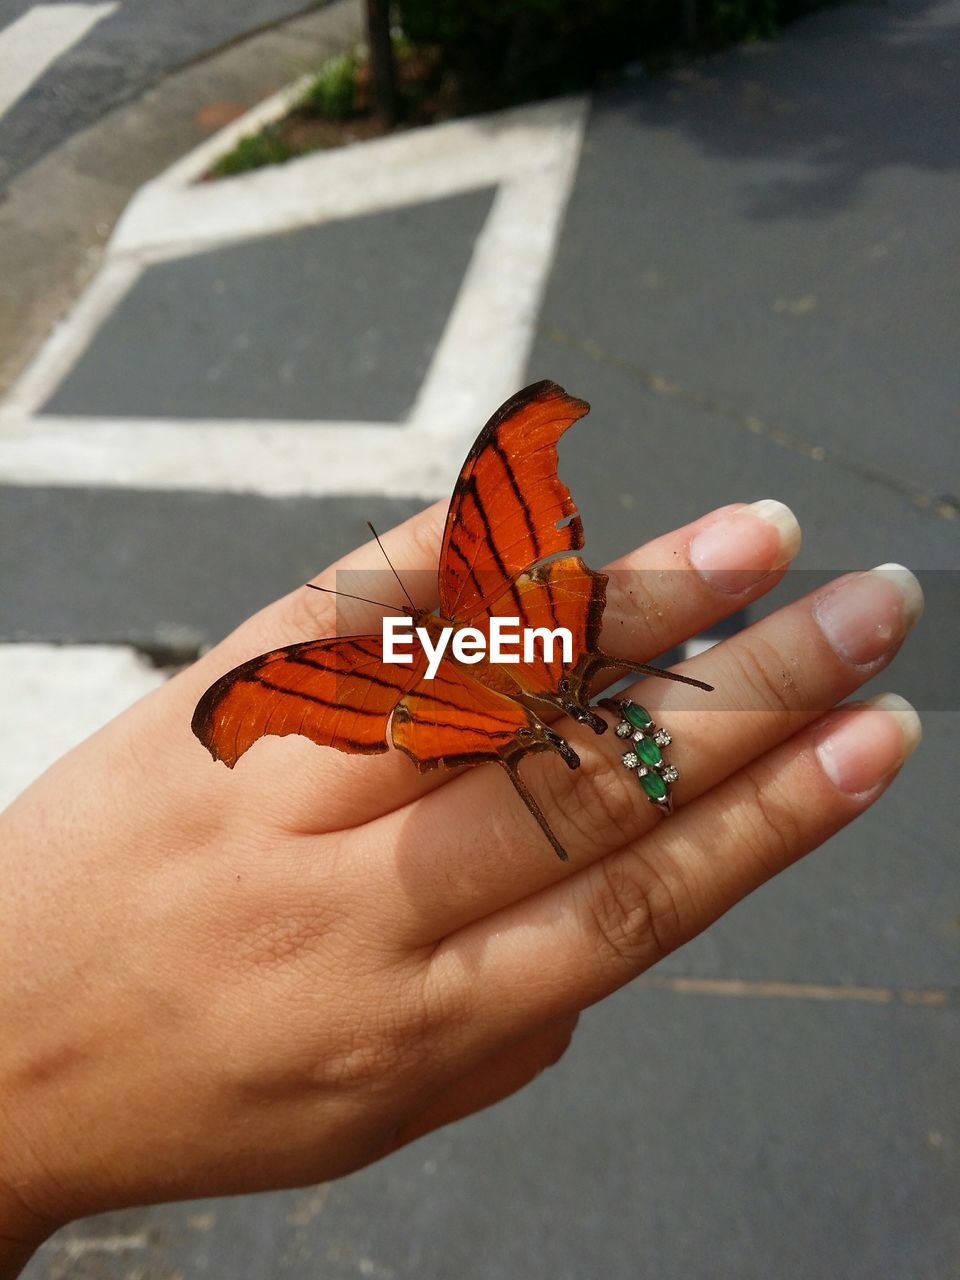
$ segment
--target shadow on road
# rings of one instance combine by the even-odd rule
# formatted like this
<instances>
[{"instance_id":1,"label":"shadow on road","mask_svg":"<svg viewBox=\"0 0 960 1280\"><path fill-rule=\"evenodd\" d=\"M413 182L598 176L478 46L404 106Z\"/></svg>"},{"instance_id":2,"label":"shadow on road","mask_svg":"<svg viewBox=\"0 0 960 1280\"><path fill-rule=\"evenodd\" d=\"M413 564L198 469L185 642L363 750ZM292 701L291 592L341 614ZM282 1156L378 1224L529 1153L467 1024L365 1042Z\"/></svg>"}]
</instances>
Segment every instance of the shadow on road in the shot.
<instances>
[{"instance_id":1,"label":"shadow on road","mask_svg":"<svg viewBox=\"0 0 960 1280\"><path fill-rule=\"evenodd\" d=\"M960 166L960 115L957 111L957 78L960 71L960 5L930 2L913 5L909 16L872 4L824 11L791 28L789 41L753 45L687 66L656 83L648 94L614 94L601 109L622 110L627 104L645 126L678 128L708 153L782 166L782 174L756 182L745 213L756 218L820 214L855 202L871 173L897 165L940 173Z\"/></svg>"}]
</instances>

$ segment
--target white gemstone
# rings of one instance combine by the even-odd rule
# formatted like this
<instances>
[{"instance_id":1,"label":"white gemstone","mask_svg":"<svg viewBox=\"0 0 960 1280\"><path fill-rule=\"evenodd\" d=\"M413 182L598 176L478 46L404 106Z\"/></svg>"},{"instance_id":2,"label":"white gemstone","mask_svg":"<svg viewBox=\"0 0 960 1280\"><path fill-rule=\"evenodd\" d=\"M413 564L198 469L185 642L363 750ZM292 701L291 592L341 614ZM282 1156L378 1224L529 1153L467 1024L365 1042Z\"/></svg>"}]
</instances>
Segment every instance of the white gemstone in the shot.
<instances>
[{"instance_id":1,"label":"white gemstone","mask_svg":"<svg viewBox=\"0 0 960 1280\"><path fill-rule=\"evenodd\" d=\"M625 753L622 758L623 765L629 769L633 769L637 767L639 763L639 758L636 753L630 751Z\"/></svg>"},{"instance_id":2,"label":"white gemstone","mask_svg":"<svg viewBox=\"0 0 960 1280\"><path fill-rule=\"evenodd\" d=\"M644 730L638 729L632 732L632 736L633 740L638 742L642 740L644 736Z\"/></svg>"},{"instance_id":3,"label":"white gemstone","mask_svg":"<svg viewBox=\"0 0 960 1280\"><path fill-rule=\"evenodd\" d=\"M632 727L625 721L621 721L617 726L615 731L617 736L622 738L626 738L632 736Z\"/></svg>"},{"instance_id":4,"label":"white gemstone","mask_svg":"<svg viewBox=\"0 0 960 1280\"><path fill-rule=\"evenodd\" d=\"M679 772L677 768L671 765L662 770L661 776L666 783L670 784L676 781L679 776Z\"/></svg>"},{"instance_id":5,"label":"white gemstone","mask_svg":"<svg viewBox=\"0 0 960 1280\"><path fill-rule=\"evenodd\" d=\"M663 747L669 746L672 740L671 735L665 729L659 729L654 737L654 741L660 746Z\"/></svg>"}]
</instances>

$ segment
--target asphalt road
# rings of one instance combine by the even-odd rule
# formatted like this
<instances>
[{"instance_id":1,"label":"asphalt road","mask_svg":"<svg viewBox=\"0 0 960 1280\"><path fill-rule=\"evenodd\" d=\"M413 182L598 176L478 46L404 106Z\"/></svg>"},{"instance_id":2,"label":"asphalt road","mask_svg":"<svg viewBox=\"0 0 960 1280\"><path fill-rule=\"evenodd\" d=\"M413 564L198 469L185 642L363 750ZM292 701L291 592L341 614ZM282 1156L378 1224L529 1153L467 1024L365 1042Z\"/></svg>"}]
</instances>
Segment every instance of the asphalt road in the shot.
<instances>
[{"instance_id":1,"label":"asphalt road","mask_svg":"<svg viewBox=\"0 0 960 1280\"><path fill-rule=\"evenodd\" d=\"M0 184L6 184L78 130L101 118L109 110L136 97L170 72L264 26L318 6L302 0L247 0L241 5L228 0L120 0L79 39L52 61L0 119ZM27 0L0 0L0 45L11 26L37 10L63 10L63 22L50 21L54 41L58 25L65 26L76 10L99 8L95 5L52 4L38 5ZM35 36L29 41L37 55L39 41Z\"/></svg>"},{"instance_id":2,"label":"asphalt road","mask_svg":"<svg viewBox=\"0 0 960 1280\"><path fill-rule=\"evenodd\" d=\"M41 1250L26 1272L30 1280L188 1276L427 1280L513 1278L954 1280L960 1240L956 1151L958 1019L957 702L957 309L959 165L955 70L960 63L960 0L827 7L773 43L733 51L654 82L632 80L595 98L518 383L551 376L594 405L589 419L562 443L561 464L584 518L593 564L723 503L776 496L797 511L806 536L797 567L751 620L830 574L899 559L921 573L928 613L871 693L893 688L914 701L926 725L921 749L876 808L750 898L647 976L587 1012L566 1059L507 1104L438 1133L345 1181L301 1191L128 1210L71 1225ZM0 649L63 659L63 689L97 687L71 660L189 653L363 538L365 518L384 528L423 504L425 493L388 484L385 463L422 369L433 365L453 284L489 241L490 213L518 208L489 177L458 194L344 217L275 225L290 168L234 181L231 206L238 219L257 199L266 232L191 245L148 266L35 402L25 439L50 441L40 480L23 470L0 486ZM344 475L372 415L384 424L358 484L274 491L259 485L267 456L318 425L333 427L310 460L309 477ZM249 484L192 485L193 476L141 475L133 465L151 439L174 440L177 459L205 431L231 466L248 449ZM467 381L483 353L471 326L453 364ZM311 195L333 186L321 156L303 163ZM129 476L88 471L102 439ZM383 160L349 190L384 190ZM49 718L28 707L31 730ZM491 305L486 328L504 324Z\"/></svg>"}]
</instances>

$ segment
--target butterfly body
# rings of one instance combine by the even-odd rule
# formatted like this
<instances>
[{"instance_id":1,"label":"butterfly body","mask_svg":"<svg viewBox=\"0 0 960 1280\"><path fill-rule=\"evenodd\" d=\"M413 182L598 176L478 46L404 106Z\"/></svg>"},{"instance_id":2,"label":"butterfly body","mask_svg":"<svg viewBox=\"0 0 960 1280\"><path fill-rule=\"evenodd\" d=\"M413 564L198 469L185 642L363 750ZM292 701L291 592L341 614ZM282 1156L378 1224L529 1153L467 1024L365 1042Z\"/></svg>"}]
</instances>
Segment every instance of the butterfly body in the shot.
<instances>
[{"instance_id":1,"label":"butterfly body","mask_svg":"<svg viewBox=\"0 0 960 1280\"><path fill-rule=\"evenodd\" d=\"M589 568L575 553L583 544L583 528L568 490L558 476L557 440L590 407L548 381L524 389L505 403L484 427L465 461L450 504L440 554L438 611L400 608L437 648L444 633L473 629L488 636L493 618L516 618L522 628L568 629L573 644L569 662L557 651L517 663L460 662L450 649L451 635L430 679L425 651L414 643L410 664L386 663L382 635L337 637L291 645L254 658L221 677L200 699L191 725L212 756L230 766L261 736L297 734L350 753L373 754L388 750L388 739L423 771L494 761L503 767L560 858L567 856L517 770L525 755L553 750L573 769L581 762L572 747L529 708L528 702L544 704L602 733L607 723L588 705L593 677L606 666L683 678L603 653L598 643L606 599L606 576Z\"/></svg>"}]
</instances>

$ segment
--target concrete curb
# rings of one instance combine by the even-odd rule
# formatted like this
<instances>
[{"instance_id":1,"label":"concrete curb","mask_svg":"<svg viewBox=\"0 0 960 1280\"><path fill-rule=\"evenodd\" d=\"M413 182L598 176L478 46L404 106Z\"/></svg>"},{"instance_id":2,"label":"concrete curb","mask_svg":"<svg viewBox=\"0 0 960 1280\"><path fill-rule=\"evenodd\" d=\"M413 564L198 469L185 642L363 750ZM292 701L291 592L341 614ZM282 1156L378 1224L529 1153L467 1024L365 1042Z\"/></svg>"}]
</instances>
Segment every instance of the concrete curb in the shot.
<instances>
[{"instance_id":1,"label":"concrete curb","mask_svg":"<svg viewBox=\"0 0 960 1280\"><path fill-rule=\"evenodd\" d=\"M6 336L0 359L0 391L6 390L100 265L106 240L131 196L142 184L215 133L232 116L242 113L362 36L361 0L337 0L323 10L291 19L253 35L175 73L131 103L115 109L95 125L75 135L10 184L0 211L0 242L4 243L6 268L0 280L0 331Z\"/></svg>"}]
</instances>

